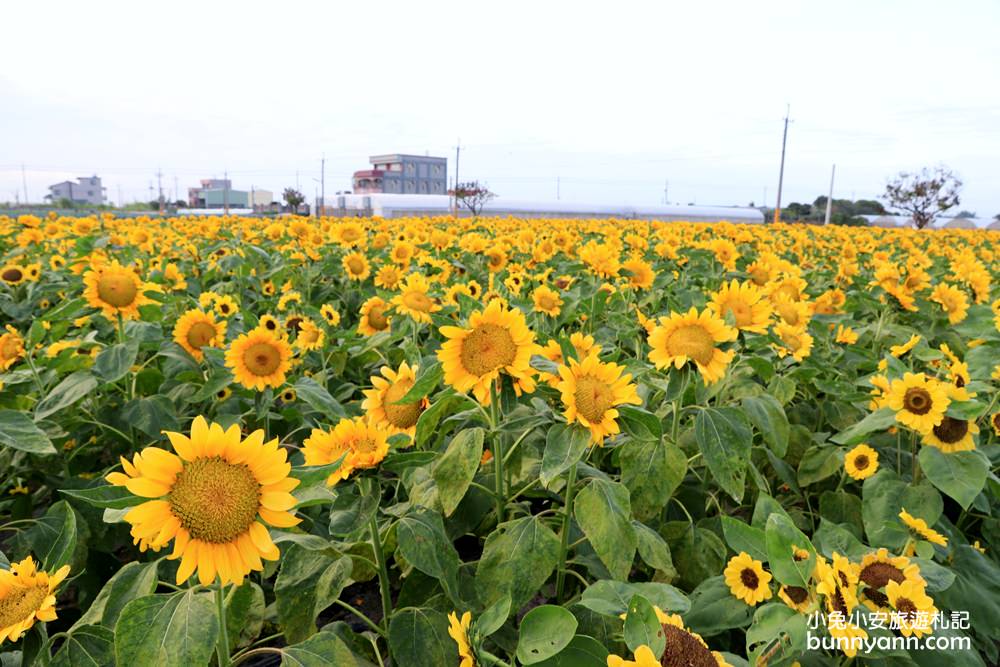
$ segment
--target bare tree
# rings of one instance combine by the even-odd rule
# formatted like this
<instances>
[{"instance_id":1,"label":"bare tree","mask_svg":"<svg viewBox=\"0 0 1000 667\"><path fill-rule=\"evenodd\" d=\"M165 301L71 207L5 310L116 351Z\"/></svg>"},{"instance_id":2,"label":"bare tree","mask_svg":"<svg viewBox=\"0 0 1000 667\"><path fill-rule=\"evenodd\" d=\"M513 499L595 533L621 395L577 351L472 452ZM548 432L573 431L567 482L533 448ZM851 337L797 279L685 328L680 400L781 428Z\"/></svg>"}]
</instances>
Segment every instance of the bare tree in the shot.
<instances>
[{"instance_id":1,"label":"bare tree","mask_svg":"<svg viewBox=\"0 0 1000 667\"><path fill-rule=\"evenodd\" d=\"M898 209L910 215L918 229L922 229L929 225L937 216L960 203L959 194L962 184L959 178L950 170L943 166L939 166L933 169L924 168L914 173L903 172L888 182L883 197L891 208Z\"/></svg>"},{"instance_id":2,"label":"bare tree","mask_svg":"<svg viewBox=\"0 0 1000 667\"><path fill-rule=\"evenodd\" d=\"M455 197L456 201L460 206L464 206L475 216L479 215L487 203L496 197L495 193L491 192L485 184L481 185L476 181L464 183L459 183L453 190L449 191L449 195Z\"/></svg>"}]
</instances>

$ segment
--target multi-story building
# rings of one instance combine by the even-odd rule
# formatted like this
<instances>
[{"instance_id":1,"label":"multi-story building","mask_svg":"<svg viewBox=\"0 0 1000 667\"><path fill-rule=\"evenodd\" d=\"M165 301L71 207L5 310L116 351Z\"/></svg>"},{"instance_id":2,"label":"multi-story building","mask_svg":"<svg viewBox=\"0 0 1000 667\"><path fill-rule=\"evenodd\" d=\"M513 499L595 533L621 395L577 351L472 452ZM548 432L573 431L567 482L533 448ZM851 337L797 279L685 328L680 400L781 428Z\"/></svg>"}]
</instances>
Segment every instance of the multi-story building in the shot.
<instances>
[{"instance_id":1,"label":"multi-story building","mask_svg":"<svg viewBox=\"0 0 1000 667\"><path fill-rule=\"evenodd\" d=\"M353 191L357 194L382 193L409 194L435 194L442 195L447 193L447 158L401 154L389 154L369 157L373 168L355 172L353 178Z\"/></svg>"},{"instance_id":2,"label":"multi-story building","mask_svg":"<svg viewBox=\"0 0 1000 667\"><path fill-rule=\"evenodd\" d=\"M45 197L55 203L62 199L67 199L75 203L100 205L106 202L105 191L100 178L95 175L90 177L79 177L76 182L66 181L49 186L50 193Z\"/></svg>"},{"instance_id":3,"label":"multi-story building","mask_svg":"<svg viewBox=\"0 0 1000 667\"><path fill-rule=\"evenodd\" d=\"M224 193L227 190L232 191L232 185L230 179L202 179L200 182L200 187L188 189L188 205L192 208L206 208L206 199L205 192L211 190L217 190Z\"/></svg>"}]
</instances>

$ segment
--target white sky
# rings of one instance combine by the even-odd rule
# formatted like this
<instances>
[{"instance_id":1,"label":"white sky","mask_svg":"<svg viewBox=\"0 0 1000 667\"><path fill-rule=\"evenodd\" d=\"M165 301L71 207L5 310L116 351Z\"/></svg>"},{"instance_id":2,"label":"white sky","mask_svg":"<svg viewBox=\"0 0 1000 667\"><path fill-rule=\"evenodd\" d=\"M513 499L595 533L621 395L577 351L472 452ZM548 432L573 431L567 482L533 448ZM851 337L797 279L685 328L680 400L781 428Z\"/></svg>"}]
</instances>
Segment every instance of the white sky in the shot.
<instances>
[{"instance_id":1,"label":"white sky","mask_svg":"<svg viewBox=\"0 0 1000 667\"><path fill-rule=\"evenodd\" d=\"M351 172L368 167L368 155L397 151L449 156L449 178L453 175L455 141L462 142L461 178L485 181L502 197L555 199L558 177L562 199L582 202L648 204L662 202L667 179L672 203L743 204L775 201L784 104L791 104L784 201L808 201L827 191L831 164L837 163L836 197L876 197L892 173L945 162L965 181L962 207L987 217L1000 212L1000 7L996 0L790 2L556 1L454 2L216 2L177 0L170 3L49 1L4 3L0 59L0 202L22 192L21 164L26 165L29 196L37 202L57 180L96 173L104 178L110 200L147 198L158 166L169 197L177 177L182 197L200 179L229 173L235 188L280 190L297 182L311 200L324 151L327 194L349 188Z\"/></svg>"}]
</instances>

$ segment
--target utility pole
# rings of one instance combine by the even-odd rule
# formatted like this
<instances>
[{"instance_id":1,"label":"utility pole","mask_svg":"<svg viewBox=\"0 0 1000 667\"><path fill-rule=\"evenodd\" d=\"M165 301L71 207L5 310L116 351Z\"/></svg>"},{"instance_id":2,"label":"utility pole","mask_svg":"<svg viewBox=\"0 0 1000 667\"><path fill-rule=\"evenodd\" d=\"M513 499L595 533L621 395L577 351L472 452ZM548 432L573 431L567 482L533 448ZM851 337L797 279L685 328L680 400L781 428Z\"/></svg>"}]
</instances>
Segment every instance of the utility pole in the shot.
<instances>
[{"instance_id":1,"label":"utility pole","mask_svg":"<svg viewBox=\"0 0 1000 667\"><path fill-rule=\"evenodd\" d=\"M457 201L458 197L459 179L460 142L460 137L457 142L456 149L455 175L454 188L455 194L453 200L453 215L457 215L458 205Z\"/></svg>"},{"instance_id":2,"label":"utility pole","mask_svg":"<svg viewBox=\"0 0 1000 667\"><path fill-rule=\"evenodd\" d=\"M178 179L176 175L173 177L174 185L174 197L175 203L178 199L179 201L179 194Z\"/></svg>"},{"instance_id":3,"label":"utility pole","mask_svg":"<svg viewBox=\"0 0 1000 667\"><path fill-rule=\"evenodd\" d=\"M320 191L321 195L321 200L320 198L322 209L326 210L325 209L325 153L323 153L321 160L321 187Z\"/></svg>"},{"instance_id":4,"label":"utility pole","mask_svg":"<svg viewBox=\"0 0 1000 667\"><path fill-rule=\"evenodd\" d=\"M152 181L149 181L148 189L149 193L149 206L153 200L153 190L154 190L153 186Z\"/></svg>"},{"instance_id":5,"label":"utility pole","mask_svg":"<svg viewBox=\"0 0 1000 667\"><path fill-rule=\"evenodd\" d=\"M22 182L24 198L25 205L29 204L29 199L27 185L25 167L24 163L21 164L22 178Z\"/></svg>"},{"instance_id":6,"label":"utility pole","mask_svg":"<svg viewBox=\"0 0 1000 667\"><path fill-rule=\"evenodd\" d=\"M833 189L836 165L834 164L832 168L829 193L826 207L825 220L824 225L830 225L832 211Z\"/></svg>"},{"instance_id":7,"label":"utility pole","mask_svg":"<svg viewBox=\"0 0 1000 667\"><path fill-rule=\"evenodd\" d=\"M162 185L162 170L158 168L157 176L157 180L159 200L159 210L161 215L165 215L165 204Z\"/></svg>"},{"instance_id":8,"label":"utility pole","mask_svg":"<svg viewBox=\"0 0 1000 667\"><path fill-rule=\"evenodd\" d=\"M777 201L773 220L776 224L780 221L781 205L783 182L783 175L784 169L788 126L789 120L790 105L786 105L786 115L784 121L784 126L781 157L777 197Z\"/></svg>"},{"instance_id":9,"label":"utility pole","mask_svg":"<svg viewBox=\"0 0 1000 667\"><path fill-rule=\"evenodd\" d=\"M229 214L229 187L228 172L227 169L224 173L224 214L227 215Z\"/></svg>"}]
</instances>

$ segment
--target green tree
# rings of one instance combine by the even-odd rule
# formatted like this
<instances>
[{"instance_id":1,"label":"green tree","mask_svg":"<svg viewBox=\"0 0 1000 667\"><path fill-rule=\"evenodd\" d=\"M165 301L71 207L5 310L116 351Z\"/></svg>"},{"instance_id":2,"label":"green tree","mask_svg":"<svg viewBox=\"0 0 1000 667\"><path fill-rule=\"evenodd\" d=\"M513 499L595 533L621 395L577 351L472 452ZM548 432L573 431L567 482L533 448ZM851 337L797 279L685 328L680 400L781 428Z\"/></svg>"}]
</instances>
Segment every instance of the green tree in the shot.
<instances>
[{"instance_id":1,"label":"green tree","mask_svg":"<svg viewBox=\"0 0 1000 667\"><path fill-rule=\"evenodd\" d=\"M298 190L288 187L283 192L283 198L292 213L298 212L299 207L305 200L304 195Z\"/></svg>"}]
</instances>

